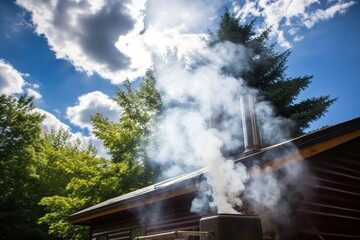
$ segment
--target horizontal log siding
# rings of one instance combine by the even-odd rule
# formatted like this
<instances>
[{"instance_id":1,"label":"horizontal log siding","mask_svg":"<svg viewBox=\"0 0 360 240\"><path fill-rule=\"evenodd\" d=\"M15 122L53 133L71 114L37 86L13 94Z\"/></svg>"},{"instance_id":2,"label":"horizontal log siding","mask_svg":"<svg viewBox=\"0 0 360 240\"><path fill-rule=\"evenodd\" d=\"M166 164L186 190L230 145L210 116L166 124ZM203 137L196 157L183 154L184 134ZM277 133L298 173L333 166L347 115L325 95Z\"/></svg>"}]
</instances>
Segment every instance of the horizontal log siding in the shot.
<instances>
[{"instance_id":1,"label":"horizontal log siding","mask_svg":"<svg viewBox=\"0 0 360 240\"><path fill-rule=\"evenodd\" d=\"M131 228L132 229L137 226L136 224L132 225L127 223L124 227L124 224L120 222L113 222L113 223L101 225L97 225L93 226L91 239L94 240L98 237L106 235L108 240L109 239L115 240L126 239L130 239Z\"/></svg>"},{"instance_id":2,"label":"horizontal log siding","mask_svg":"<svg viewBox=\"0 0 360 240\"><path fill-rule=\"evenodd\" d=\"M159 233L164 232L179 230L185 230L189 231L194 230L199 230L199 222L200 218L198 215L194 215L194 214L189 215L189 214L188 210L187 212L180 213L163 220L157 221L157 224L152 226L147 227L146 232L146 234L150 235Z\"/></svg>"},{"instance_id":3,"label":"horizontal log siding","mask_svg":"<svg viewBox=\"0 0 360 240\"><path fill-rule=\"evenodd\" d=\"M183 196L161 204L161 207L152 205L146 206L134 214L126 220L118 221L111 223L104 218L104 224L98 223L93 225L91 239L96 240L96 237L106 235L108 240L121 240L125 239L129 240L131 235L131 230L140 227L145 227L146 235L178 230L199 230L199 224L200 216L189 212L190 207L193 196ZM151 214L152 210L154 214L153 218ZM154 211L154 209L159 209L158 211ZM142 221L138 220L142 218L144 219Z\"/></svg>"},{"instance_id":4,"label":"horizontal log siding","mask_svg":"<svg viewBox=\"0 0 360 240\"><path fill-rule=\"evenodd\" d=\"M306 236L306 239L360 239L360 137L309 159L310 167L315 176L313 177L315 181L309 187L313 189L312 199L300 202L299 206L297 210L303 217L308 219L308 225L301 230L301 234Z\"/></svg>"}]
</instances>

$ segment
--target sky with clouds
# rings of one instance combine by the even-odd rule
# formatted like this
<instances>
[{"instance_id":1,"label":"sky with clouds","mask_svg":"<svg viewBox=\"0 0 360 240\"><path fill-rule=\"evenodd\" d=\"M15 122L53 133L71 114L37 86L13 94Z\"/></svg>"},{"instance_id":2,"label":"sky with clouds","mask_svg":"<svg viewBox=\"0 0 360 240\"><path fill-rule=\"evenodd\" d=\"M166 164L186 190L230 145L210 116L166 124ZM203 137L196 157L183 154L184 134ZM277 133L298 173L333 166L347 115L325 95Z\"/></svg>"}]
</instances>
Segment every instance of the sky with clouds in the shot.
<instances>
[{"instance_id":1,"label":"sky with clouds","mask_svg":"<svg viewBox=\"0 0 360 240\"><path fill-rule=\"evenodd\" d=\"M326 116L312 125L310 130L359 117L360 109L357 105L360 101L358 90L360 86L360 3L354 0L238 0L108 0L1 0L0 5L0 94L17 95L25 93L33 96L39 111L47 115L43 125L48 128L67 128L77 136L94 141L101 155L106 155L106 149L102 149L102 143L93 136L90 116L98 112L114 120L119 118L121 110L111 99L114 95L114 87L121 87L125 79L130 79L135 85L153 63L154 56L164 54L170 49L176 49L179 57L185 57L195 50L203 46L203 39L209 30L216 29L220 17L225 8L237 14L243 22L257 17L257 31L272 27L271 41L276 42L279 50L293 49L288 64L287 74L291 76L314 75L313 83L299 98L306 98L329 94L340 99L330 108Z\"/></svg>"}]
</instances>

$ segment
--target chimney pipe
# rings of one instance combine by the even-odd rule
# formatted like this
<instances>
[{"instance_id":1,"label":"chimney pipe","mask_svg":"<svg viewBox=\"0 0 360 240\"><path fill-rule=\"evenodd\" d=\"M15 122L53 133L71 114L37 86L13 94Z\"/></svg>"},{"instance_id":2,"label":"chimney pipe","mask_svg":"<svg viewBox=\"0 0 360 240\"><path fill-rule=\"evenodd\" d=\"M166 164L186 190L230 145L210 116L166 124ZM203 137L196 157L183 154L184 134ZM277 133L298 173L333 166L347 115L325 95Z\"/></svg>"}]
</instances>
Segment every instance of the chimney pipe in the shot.
<instances>
[{"instance_id":1,"label":"chimney pipe","mask_svg":"<svg viewBox=\"0 0 360 240\"><path fill-rule=\"evenodd\" d=\"M255 111L255 96L251 93L246 93L241 95L240 100L240 104L242 117L242 121L244 140L244 144L245 150L243 154L245 155L249 155L253 153L257 152L261 150L261 143L260 134L259 130L258 123Z\"/></svg>"}]
</instances>

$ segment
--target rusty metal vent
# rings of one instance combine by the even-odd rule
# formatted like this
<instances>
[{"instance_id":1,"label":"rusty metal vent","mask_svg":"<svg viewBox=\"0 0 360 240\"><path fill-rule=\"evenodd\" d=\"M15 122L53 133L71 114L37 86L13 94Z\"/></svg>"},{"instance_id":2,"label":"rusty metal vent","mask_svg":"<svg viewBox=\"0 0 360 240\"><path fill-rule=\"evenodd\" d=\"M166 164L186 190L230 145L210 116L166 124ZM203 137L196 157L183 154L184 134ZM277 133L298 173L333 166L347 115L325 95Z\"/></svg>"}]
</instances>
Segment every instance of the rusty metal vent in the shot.
<instances>
[{"instance_id":1,"label":"rusty metal vent","mask_svg":"<svg viewBox=\"0 0 360 240\"><path fill-rule=\"evenodd\" d=\"M262 231L261 220L258 216L254 215L228 214L220 214L200 219L200 231L213 231L215 240L263 240ZM201 240L205 240L205 238L201 237Z\"/></svg>"}]
</instances>

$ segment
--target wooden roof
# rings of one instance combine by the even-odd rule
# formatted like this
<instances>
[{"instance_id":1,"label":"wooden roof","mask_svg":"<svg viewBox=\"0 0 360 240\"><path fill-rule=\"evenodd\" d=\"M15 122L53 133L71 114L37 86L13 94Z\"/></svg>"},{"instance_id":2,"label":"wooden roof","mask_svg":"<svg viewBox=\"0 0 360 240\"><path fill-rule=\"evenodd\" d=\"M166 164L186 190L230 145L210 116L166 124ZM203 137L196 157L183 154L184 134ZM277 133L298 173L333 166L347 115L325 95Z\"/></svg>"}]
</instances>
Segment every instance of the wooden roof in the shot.
<instances>
[{"instance_id":1,"label":"wooden roof","mask_svg":"<svg viewBox=\"0 0 360 240\"><path fill-rule=\"evenodd\" d=\"M259 174L259 169L270 169L274 171L283 167L288 164L305 159L326 151L358 137L360 137L360 117L352 120L319 130L263 149L260 152L234 160L236 163L240 162L247 166L251 175ZM183 175L160 182L138 190L113 198L90 207L69 216L68 221L72 224L79 224L86 225L90 223L92 219L103 217L109 214L117 213L138 207L143 205L157 202L183 195L195 192L197 191L196 184L199 179L206 173L206 169L204 168ZM257 171L252 171L252 166L256 163Z\"/></svg>"}]
</instances>

